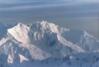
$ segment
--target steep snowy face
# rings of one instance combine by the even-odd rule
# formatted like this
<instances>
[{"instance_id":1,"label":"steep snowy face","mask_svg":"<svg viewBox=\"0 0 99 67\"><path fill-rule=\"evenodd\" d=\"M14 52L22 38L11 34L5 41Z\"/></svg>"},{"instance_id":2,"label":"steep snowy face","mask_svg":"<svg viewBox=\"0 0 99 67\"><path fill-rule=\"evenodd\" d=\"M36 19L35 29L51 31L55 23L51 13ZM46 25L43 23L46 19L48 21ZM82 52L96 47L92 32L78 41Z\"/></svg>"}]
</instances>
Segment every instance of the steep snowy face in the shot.
<instances>
[{"instance_id":1,"label":"steep snowy face","mask_svg":"<svg viewBox=\"0 0 99 67\"><path fill-rule=\"evenodd\" d=\"M48 34L49 36L52 35L52 37L54 38L56 37L53 37L54 35L58 36L56 35L62 35L60 34L64 31L70 30L68 29L59 27L59 26L53 23L50 23L46 21L41 21L43 22L33 23L30 27L30 31L29 35L32 35L33 37L33 39L38 40L41 38L42 38Z\"/></svg>"},{"instance_id":2,"label":"steep snowy face","mask_svg":"<svg viewBox=\"0 0 99 67\"><path fill-rule=\"evenodd\" d=\"M28 36L32 33L33 33L35 40L38 38L40 38L44 33L48 32L50 33L48 34L53 33L59 34L60 32L61 31L57 28L59 28L58 25L52 24L54 23L49 23L45 21L41 21L43 22L40 22L32 24L32 26L30 26L30 27L24 24L20 23L19 23L15 26L12 28L8 29L8 33L14 37L14 38L20 42L24 43L28 43L30 38L32 38ZM31 29L31 30L30 31L30 29Z\"/></svg>"},{"instance_id":3,"label":"steep snowy face","mask_svg":"<svg viewBox=\"0 0 99 67\"><path fill-rule=\"evenodd\" d=\"M13 27L9 29L8 30L8 35L9 35L14 38L14 39L20 43L21 43L21 46L26 48L30 51L33 58L35 57L36 59L39 58L40 60L39 56L40 56L44 59L45 56L43 55L46 55L46 57L52 56L55 57L63 57L67 55L69 55L75 53L83 52L88 51L98 51L99 46L98 46L99 44L98 40L93 37L93 36L89 34L85 31L71 30L66 28L62 28L57 25L53 24L55 23L50 23L46 21L42 21L42 22L33 23L33 24L29 26L24 24L20 23ZM38 52L40 54L35 54ZM32 47L31 49L29 48ZM35 49L37 50L34 50Z\"/></svg>"},{"instance_id":4,"label":"steep snowy face","mask_svg":"<svg viewBox=\"0 0 99 67\"><path fill-rule=\"evenodd\" d=\"M62 32L67 31L70 29L65 29L64 27L64 29L60 27L59 26L52 23L49 23L45 21L41 21L43 22L33 23L32 25L28 26L24 24L20 23L15 26L12 28L8 29L8 35L15 39L18 42L22 44L19 44L23 47L27 48L30 52L33 59L43 59L51 56L52 57L58 58L59 57L63 57L69 55L73 53L84 52L84 50L77 45L72 43L71 42L66 40L65 38L61 36L62 34Z\"/></svg>"},{"instance_id":5,"label":"steep snowy face","mask_svg":"<svg viewBox=\"0 0 99 67\"><path fill-rule=\"evenodd\" d=\"M30 61L28 60L32 59L28 49L20 46L19 43L15 43L15 42L9 39L9 40L4 43L5 44L1 46L1 50L2 48L0 55L1 56L3 54L5 58L4 59L5 63L9 64L13 64L17 62L21 63L26 61ZM2 61L1 59L0 61Z\"/></svg>"},{"instance_id":6,"label":"steep snowy face","mask_svg":"<svg viewBox=\"0 0 99 67\"><path fill-rule=\"evenodd\" d=\"M60 27L59 26L52 23L49 23L45 21L43 21L41 22L35 23L31 25L29 34L30 40L33 40L31 42L42 49L43 50L49 53L53 56L57 57L61 56L59 57L64 56L65 56L69 54L80 52L81 52L85 51L77 45L72 43L68 41L63 37L62 36L62 32L70 30L65 28L64 29Z\"/></svg>"},{"instance_id":7,"label":"steep snowy face","mask_svg":"<svg viewBox=\"0 0 99 67\"><path fill-rule=\"evenodd\" d=\"M42 22L37 24L36 27L38 24L40 28L41 26L42 30L44 30L55 33L60 33L59 30L59 29L58 25L52 24L54 23L49 23L46 21L42 21Z\"/></svg>"},{"instance_id":8,"label":"steep snowy face","mask_svg":"<svg viewBox=\"0 0 99 67\"><path fill-rule=\"evenodd\" d=\"M37 62L38 61L42 64L40 61L46 62L47 61L52 63L53 62L57 62L53 59L64 59L64 57L66 61L65 66L68 64L69 66L68 62L75 64L74 62L76 62L76 65L80 62L79 65L85 63L86 61L87 60L90 65L94 60L96 63L97 55L98 51L99 51L99 42L96 38L89 34L85 31L71 30L66 28L58 27L60 26L53 24L55 23L48 23L47 21L43 21L41 22L34 23L31 25L27 25L20 23L19 23L15 26L11 28L11 27L5 30L7 30L6 37L2 36L0 40L0 62L1 60L0 65L3 65L3 67L7 67L4 65L15 64L19 64L17 63L24 65L24 63L28 62L32 63L33 60ZM97 53L95 53L96 58L94 59L94 56L87 57L92 54L91 53L94 54L94 52L97 52ZM56 61L60 64L60 60L58 61ZM2 30L2 28L4 27L0 26ZM62 62L61 63L65 61L61 60ZM85 61L82 60L85 59L86 59ZM90 53L89 55L88 52L90 52ZM66 60L67 58L69 61ZM2 34L1 31L0 34ZM93 58L93 59L89 59L92 58ZM4 63L6 64L2 64ZM78 66L74 66L76 67ZM47 60L48 59L50 60ZM91 60L91 63L90 62ZM57 66L57 63L56 64Z\"/></svg>"},{"instance_id":9,"label":"steep snowy face","mask_svg":"<svg viewBox=\"0 0 99 67\"><path fill-rule=\"evenodd\" d=\"M16 40L24 44L25 44L29 43L29 39L28 34L29 30L30 30L28 26L24 24L20 23L18 24L14 27L10 29L8 29L8 34L12 35Z\"/></svg>"},{"instance_id":10,"label":"steep snowy face","mask_svg":"<svg viewBox=\"0 0 99 67\"><path fill-rule=\"evenodd\" d=\"M31 25L30 29L31 31L30 30L29 35L31 39L32 40L37 41L43 39L41 38L46 38L50 39L48 37L52 38L50 37L55 38L56 38L57 34L59 34L59 29L57 28L60 28L56 25L52 23L49 23L45 21L43 21L41 22L35 23Z\"/></svg>"}]
</instances>

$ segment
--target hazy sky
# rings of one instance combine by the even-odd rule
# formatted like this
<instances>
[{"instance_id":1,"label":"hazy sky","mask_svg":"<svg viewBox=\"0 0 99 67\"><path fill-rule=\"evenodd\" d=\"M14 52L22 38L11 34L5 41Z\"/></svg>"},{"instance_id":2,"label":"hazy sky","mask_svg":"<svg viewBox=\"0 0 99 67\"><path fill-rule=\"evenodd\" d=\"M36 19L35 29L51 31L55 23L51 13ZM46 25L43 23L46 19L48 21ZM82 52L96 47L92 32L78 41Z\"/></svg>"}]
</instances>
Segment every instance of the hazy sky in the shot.
<instances>
[{"instance_id":1,"label":"hazy sky","mask_svg":"<svg viewBox=\"0 0 99 67\"><path fill-rule=\"evenodd\" d=\"M25 9L37 8L46 7L52 7L66 5L64 6L68 5L66 6L71 5L75 5L84 4L89 3L87 4L92 3L99 3L99 0L0 0L0 11L12 10L16 10L20 9L18 10L22 9L20 10Z\"/></svg>"},{"instance_id":2,"label":"hazy sky","mask_svg":"<svg viewBox=\"0 0 99 67\"><path fill-rule=\"evenodd\" d=\"M47 20L53 22L57 23L55 24L60 24L62 26L71 27L69 28L78 29L85 29L87 30L99 38L99 27L98 29L99 25L99 0L0 0L0 22L4 23L4 22L6 23L11 22L9 23L22 22L31 22L36 21Z\"/></svg>"},{"instance_id":3,"label":"hazy sky","mask_svg":"<svg viewBox=\"0 0 99 67\"><path fill-rule=\"evenodd\" d=\"M58 1L71 2L99 2L99 0L0 0L0 3L12 3L25 2L33 2L36 1L34 2L41 1Z\"/></svg>"}]
</instances>

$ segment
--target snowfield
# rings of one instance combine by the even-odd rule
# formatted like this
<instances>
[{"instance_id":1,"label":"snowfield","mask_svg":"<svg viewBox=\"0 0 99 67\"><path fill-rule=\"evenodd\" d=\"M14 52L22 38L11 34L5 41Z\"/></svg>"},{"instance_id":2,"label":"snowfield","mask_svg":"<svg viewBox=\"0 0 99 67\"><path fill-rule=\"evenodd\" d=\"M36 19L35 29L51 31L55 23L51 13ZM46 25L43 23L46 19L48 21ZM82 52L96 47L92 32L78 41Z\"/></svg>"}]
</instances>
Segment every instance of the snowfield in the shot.
<instances>
[{"instance_id":1,"label":"snowfield","mask_svg":"<svg viewBox=\"0 0 99 67\"><path fill-rule=\"evenodd\" d=\"M0 67L99 67L99 40L97 39L86 31L79 30L75 30L61 27L53 23L50 23L46 21L41 21L43 22L39 22L28 25L22 23L18 23L18 24L12 27L8 28L4 25L0 25Z\"/></svg>"}]
</instances>

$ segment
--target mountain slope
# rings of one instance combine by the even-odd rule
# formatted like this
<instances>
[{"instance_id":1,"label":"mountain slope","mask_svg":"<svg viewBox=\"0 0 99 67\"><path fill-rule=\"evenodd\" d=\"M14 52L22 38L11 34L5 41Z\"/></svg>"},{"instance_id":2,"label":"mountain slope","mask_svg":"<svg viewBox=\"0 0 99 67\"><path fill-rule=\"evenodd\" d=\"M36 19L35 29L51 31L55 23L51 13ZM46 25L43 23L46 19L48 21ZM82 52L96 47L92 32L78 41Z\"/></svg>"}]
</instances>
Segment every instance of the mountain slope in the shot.
<instances>
[{"instance_id":1,"label":"mountain slope","mask_svg":"<svg viewBox=\"0 0 99 67\"><path fill-rule=\"evenodd\" d=\"M68 66L68 63L74 63L74 61L77 62L79 61L76 59L77 60L73 59L76 58L76 57L80 59L84 56L85 57L89 59L87 60L90 61L90 57L88 58L88 53L89 51L92 55L97 57L99 55L97 55L99 47L99 42L96 38L89 34L85 31L69 30L71 29L65 28L59 27L59 26L52 23L50 23L46 21L41 21L43 22L32 23L34 24L28 25L20 23L10 28L6 28L7 32L4 37L1 38L0 43L0 59L1 63L0 65L3 67L9 66L10 67L14 67L14 65L18 65L16 66L21 67L30 66L34 65L35 67L39 67L41 65L44 67L43 65L47 66L52 67L50 64L54 65L52 66L55 67L64 67L66 66L70 67L71 64ZM79 64L83 64L82 60L78 60L82 63ZM97 52L96 53L96 54L93 53ZM78 54L81 53L81 55ZM91 59L94 60L94 58ZM91 62L87 62L89 63ZM5 58L2 58L3 57ZM45 64L42 64L43 63ZM57 65L58 64L60 65Z\"/></svg>"},{"instance_id":2,"label":"mountain slope","mask_svg":"<svg viewBox=\"0 0 99 67\"><path fill-rule=\"evenodd\" d=\"M87 31L75 30L68 30L70 31L66 31L62 33L62 36L66 38L67 40L72 42L76 44L79 44L77 45L81 47L85 50L88 51L95 51L99 49L99 40L94 37L95 36L90 35Z\"/></svg>"}]
</instances>

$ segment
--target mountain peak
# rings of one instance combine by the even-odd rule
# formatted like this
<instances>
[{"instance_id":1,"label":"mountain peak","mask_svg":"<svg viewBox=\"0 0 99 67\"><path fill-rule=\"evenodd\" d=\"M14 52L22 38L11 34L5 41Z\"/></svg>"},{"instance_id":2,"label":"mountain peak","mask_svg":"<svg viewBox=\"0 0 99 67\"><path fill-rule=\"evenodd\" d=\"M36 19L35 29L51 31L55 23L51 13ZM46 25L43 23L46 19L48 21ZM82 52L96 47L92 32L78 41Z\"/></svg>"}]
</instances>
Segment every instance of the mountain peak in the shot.
<instances>
[{"instance_id":1,"label":"mountain peak","mask_svg":"<svg viewBox=\"0 0 99 67\"><path fill-rule=\"evenodd\" d=\"M22 43L27 43L29 40L28 36L29 28L27 25L20 23L17 24L17 25L9 29L8 28L8 33L12 36L17 40Z\"/></svg>"},{"instance_id":2,"label":"mountain peak","mask_svg":"<svg viewBox=\"0 0 99 67\"><path fill-rule=\"evenodd\" d=\"M42 21L42 22L33 23L33 24L29 26L25 24L21 23L19 23L13 27L11 29L11 26L5 30L7 30L7 34L4 39L3 37L0 41L0 58L2 62L2 59L4 64L5 62L9 65L10 64L17 64L17 62L24 65L24 62L31 62L33 60L41 61L43 60L47 60L49 58L53 58L58 59L65 58L65 56L68 60L68 56L74 55L76 54L90 52L99 51L99 41L97 41L97 39L85 31L77 30L72 30L65 28L60 27L57 25L53 23L50 23L46 21ZM0 34L2 31L2 26L0 26L1 31ZM74 58L73 61L75 58L74 56ZM1 63L0 65L2 65ZM4 67L3 65L2 67ZM2 56L3 55L5 56ZM55 61L56 63L56 60Z\"/></svg>"},{"instance_id":3,"label":"mountain peak","mask_svg":"<svg viewBox=\"0 0 99 67\"><path fill-rule=\"evenodd\" d=\"M46 21L42 21L41 24L44 29L49 29L53 32L56 33L54 32L59 33L58 25L57 25L53 23L49 23Z\"/></svg>"},{"instance_id":4,"label":"mountain peak","mask_svg":"<svg viewBox=\"0 0 99 67\"><path fill-rule=\"evenodd\" d=\"M59 29L58 25L54 24L55 23L50 23L46 21L42 21L42 22L33 23L32 26L32 30L33 28L36 29L44 31L47 31L55 33L59 33Z\"/></svg>"}]
</instances>

